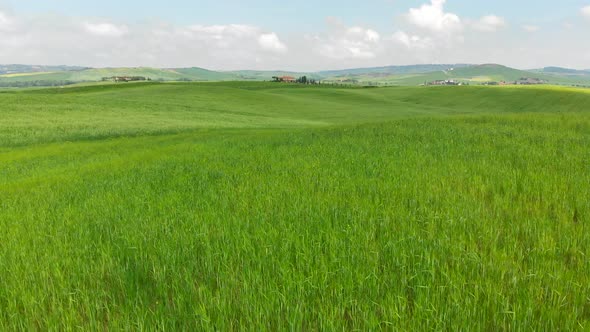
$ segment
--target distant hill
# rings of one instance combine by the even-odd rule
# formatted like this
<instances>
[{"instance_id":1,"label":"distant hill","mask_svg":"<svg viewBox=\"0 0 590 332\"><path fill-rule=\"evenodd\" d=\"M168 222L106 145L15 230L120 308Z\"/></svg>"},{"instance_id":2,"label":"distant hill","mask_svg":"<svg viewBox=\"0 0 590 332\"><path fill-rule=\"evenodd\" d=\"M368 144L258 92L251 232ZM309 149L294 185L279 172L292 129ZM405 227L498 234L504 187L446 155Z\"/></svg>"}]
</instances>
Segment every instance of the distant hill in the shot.
<instances>
[{"instance_id":1,"label":"distant hill","mask_svg":"<svg viewBox=\"0 0 590 332\"><path fill-rule=\"evenodd\" d=\"M559 67L544 67L546 68L534 70L532 71L554 74L575 75L582 74L586 74L587 72L574 69L565 68Z\"/></svg>"},{"instance_id":2,"label":"distant hill","mask_svg":"<svg viewBox=\"0 0 590 332\"><path fill-rule=\"evenodd\" d=\"M0 75L0 80L5 81L21 81L44 80L60 80L83 81L100 81L103 77L120 76L141 76L155 80L198 80L202 81L213 80L223 80L234 79L237 77L232 74L206 70L201 68L161 69L142 67L137 68L111 68L72 70L62 71L26 72L17 74L10 74Z\"/></svg>"},{"instance_id":3,"label":"distant hill","mask_svg":"<svg viewBox=\"0 0 590 332\"><path fill-rule=\"evenodd\" d=\"M551 84L576 85L590 85L590 72L557 67L548 67L541 69L526 71L495 64L474 65L462 64L428 64L424 65L394 66L367 68L357 68L342 70L323 71L312 73L281 71L257 71L253 70L231 71L213 71L197 67L187 68L169 68L165 69L144 67L130 68L93 68L61 66L0 65L0 87L50 86L71 84L76 83L101 81L103 77L122 76L141 76L152 80L165 81L266 81L271 80L273 76L291 76L295 77L306 76L310 78L326 82L374 85L418 85L437 80L454 80L477 84L492 81L498 82L503 81L509 82L525 78L536 78L544 80Z\"/></svg>"},{"instance_id":4,"label":"distant hill","mask_svg":"<svg viewBox=\"0 0 590 332\"><path fill-rule=\"evenodd\" d=\"M537 78L546 81L551 84L557 84L572 85L585 84L590 85L590 78L580 77L576 78L536 71L528 71L520 70L496 64L485 64L481 65L462 65L424 73L418 73L392 74L376 75L369 71L361 72L357 75L339 76L324 79L330 81L342 81L343 79L357 81L361 84L368 84L372 83L376 84L399 85L417 85L438 80L453 80L460 81L472 84L480 84L486 82L512 82L524 78Z\"/></svg>"},{"instance_id":5,"label":"distant hill","mask_svg":"<svg viewBox=\"0 0 590 332\"><path fill-rule=\"evenodd\" d=\"M53 72L64 71L74 71L88 69L87 67L67 66L39 66L33 65L11 64L6 65L0 65L0 75L10 74L29 73Z\"/></svg>"},{"instance_id":6,"label":"distant hill","mask_svg":"<svg viewBox=\"0 0 590 332\"><path fill-rule=\"evenodd\" d=\"M90 82L101 81L103 77L124 76L140 76L150 80L173 81L216 81L239 80L238 76L232 73L212 71L200 68L161 69L144 67L132 68L90 68L63 70L55 70L51 71L52 67L45 67L45 71L34 72L30 71L17 73L4 74L0 74L0 86L35 86L62 85L81 82Z\"/></svg>"},{"instance_id":7,"label":"distant hill","mask_svg":"<svg viewBox=\"0 0 590 332\"><path fill-rule=\"evenodd\" d=\"M232 74L242 80L246 80L263 81L271 80L273 76L290 76L297 77L306 76L313 79L321 79L325 77L318 73L283 71L266 71L244 70L239 71L235 71L227 72Z\"/></svg>"},{"instance_id":8,"label":"distant hill","mask_svg":"<svg viewBox=\"0 0 590 332\"><path fill-rule=\"evenodd\" d=\"M533 72L542 73L550 75L570 78L577 79L590 79L590 71L586 70L580 70L558 67L547 67L540 69L532 70Z\"/></svg>"},{"instance_id":9,"label":"distant hill","mask_svg":"<svg viewBox=\"0 0 590 332\"><path fill-rule=\"evenodd\" d=\"M167 81L241 81L245 80L258 81L270 81L273 76L291 76L296 77L305 76L315 79L320 79L324 77L316 73L308 73L281 71L256 71L252 70L234 71L213 71L197 67L187 68L170 68L164 69L144 67L130 68L95 68L36 66L9 67L0 65L0 68L7 68L5 72L0 72L0 86L33 86L62 85L81 82L90 82L101 81L103 77L124 76L141 76L152 80Z\"/></svg>"}]
</instances>

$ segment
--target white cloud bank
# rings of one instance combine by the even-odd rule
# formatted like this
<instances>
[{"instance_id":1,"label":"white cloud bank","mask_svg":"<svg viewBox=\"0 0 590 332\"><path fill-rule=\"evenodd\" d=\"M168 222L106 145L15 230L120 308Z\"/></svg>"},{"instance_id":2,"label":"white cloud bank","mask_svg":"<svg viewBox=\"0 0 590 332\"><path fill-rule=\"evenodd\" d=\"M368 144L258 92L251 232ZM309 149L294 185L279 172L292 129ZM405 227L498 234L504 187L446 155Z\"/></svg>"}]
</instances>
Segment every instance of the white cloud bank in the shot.
<instances>
[{"instance_id":1,"label":"white cloud bank","mask_svg":"<svg viewBox=\"0 0 590 332\"><path fill-rule=\"evenodd\" d=\"M162 22L146 22L139 24L133 24L63 16L40 16L31 18L11 16L5 12L0 11L0 63L65 64L95 66L148 66L167 67L202 66L216 69L229 68L256 68L276 60L276 56L288 52L288 48L277 33L252 25L231 24L227 25L198 25L180 26Z\"/></svg>"},{"instance_id":2,"label":"white cloud bank","mask_svg":"<svg viewBox=\"0 0 590 332\"><path fill-rule=\"evenodd\" d=\"M311 70L423 63L479 63L494 62L525 68L553 65L590 67L590 50L579 41L585 37L583 31L572 30L558 36L543 39L531 38L527 35L540 29L535 25L511 25L503 17L491 14L478 18L461 17L446 8L447 0L424 0L422 4L409 9L397 19L390 31L378 31L372 27L358 24L349 25L335 18L328 18L325 30L305 34L281 34L271 29L250 24L203 25L177 25L161 21L148 21L133 23L104 19L52 15L40 16L23 16L0 10L0 63L59 64L82 65L99 67L122 66L186 67L197 66L213 69L266 69ZM582 15L590 18L590 6L581 9ZM563 58L562 49L570 50L568 59Z\"/></svg>"},{"instance_id":3,"label":"white cloud bank","mask_svg":"<svg viewBox=\"0 0 590 332\"><path fill-rule=\"evenodd\" d=\"M585 18L590 20L590 5L589 5L587 6L586 6L581 9L581 13L584 18L585 16Z\"/></svg>"}]
</instances>

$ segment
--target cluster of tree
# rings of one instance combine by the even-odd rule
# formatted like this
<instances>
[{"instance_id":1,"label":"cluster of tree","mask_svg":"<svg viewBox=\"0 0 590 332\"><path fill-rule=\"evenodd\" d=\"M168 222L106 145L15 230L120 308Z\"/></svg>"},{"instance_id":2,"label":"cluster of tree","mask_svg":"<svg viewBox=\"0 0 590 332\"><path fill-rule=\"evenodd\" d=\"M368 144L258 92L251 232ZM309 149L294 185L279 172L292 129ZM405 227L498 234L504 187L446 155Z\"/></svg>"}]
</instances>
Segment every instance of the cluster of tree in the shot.
<instances>
[{"instance_id":1,"label":"cluster of tree","mask_svg":"<svg viewBox=\"0 0 590 332\"><path fill-rule=\"evenodd\" d=\"M296 83L305 84L311 84L315 85L320 83L314 79L307 78L307 76L302 76L296 80Z\"/></svg>"},{"instance_id":2,"label":"cluster of tree","mask_svg":"<svg viewBox=\"0 0 590 332\"><path fill-rule=\"evenodd\" d=\"M65 80L36 80L32 81L26 81L4 82L0 81L0 87L20 88L33 87L50 87L70 85L78 83L80 82Z\"/></svg>"},{"instance_id":3,"label":"cluster of tree","mask_svg":"<svg viewBox=\"0 0 590 332\"><path fill-rule=\"evenodd\" d=\"M320 84L320 82L315 80L316 79L311 79L306 76L302 76L296 79L288 76L282 77L273 76L272 78L273 82L287 82L291 83L308 84Z\"/></svg>"}]
</instances>

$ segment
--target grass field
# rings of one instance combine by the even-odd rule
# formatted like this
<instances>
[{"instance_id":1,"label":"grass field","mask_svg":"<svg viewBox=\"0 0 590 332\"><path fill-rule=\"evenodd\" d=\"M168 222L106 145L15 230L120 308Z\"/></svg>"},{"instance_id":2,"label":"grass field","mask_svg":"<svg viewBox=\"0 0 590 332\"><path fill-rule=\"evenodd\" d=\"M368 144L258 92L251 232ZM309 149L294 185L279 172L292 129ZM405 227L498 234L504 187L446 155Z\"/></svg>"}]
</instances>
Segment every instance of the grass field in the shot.
<instances>
[{"instance_id":1,"label":"grass field","mask_svg":"<svg viewBox=\"0 0 590 332\"><path fill-rule=\"evenodd\" d=\"M590 330L590 93L586 90L544 87L407 87L368 89L229 82L223 83L102 85L85 87L0 92L0 330L411 330Z\"/></svg>"}]
</instances>

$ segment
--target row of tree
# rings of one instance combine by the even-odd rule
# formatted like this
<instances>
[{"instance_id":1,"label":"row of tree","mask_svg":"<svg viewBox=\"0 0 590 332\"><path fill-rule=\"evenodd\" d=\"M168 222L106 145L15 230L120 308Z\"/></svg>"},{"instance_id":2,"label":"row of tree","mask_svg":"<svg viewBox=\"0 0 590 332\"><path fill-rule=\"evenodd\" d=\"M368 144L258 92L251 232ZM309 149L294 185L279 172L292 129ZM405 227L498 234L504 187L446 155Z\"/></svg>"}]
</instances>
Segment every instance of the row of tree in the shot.
<instances>
[{"instance_id":1,"label":"row of tree","mask_svg":"<svg viewBox=\"0 0 590 332\"><path fill-rule=\"evenodd\" d=\"M311 79L306 76L302 76L296 79L283 77L273 76L272 79L273 82L289 82L303 84L320 84L320 82L314 79Z\"/></svg>"},{"instance_id":2,"label":"row of tree","mask_svg":"<svg viewBox=\"0 0 590 332\"><path fill-rule=\"evenodd\" d=\"M314 80L316 79L310 79L306 77L308 76L302 76L296 80L296 83L305 84L319 84L319 81Z\"/></svg>"}]
</instances>

